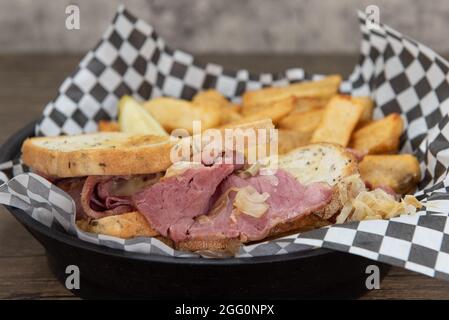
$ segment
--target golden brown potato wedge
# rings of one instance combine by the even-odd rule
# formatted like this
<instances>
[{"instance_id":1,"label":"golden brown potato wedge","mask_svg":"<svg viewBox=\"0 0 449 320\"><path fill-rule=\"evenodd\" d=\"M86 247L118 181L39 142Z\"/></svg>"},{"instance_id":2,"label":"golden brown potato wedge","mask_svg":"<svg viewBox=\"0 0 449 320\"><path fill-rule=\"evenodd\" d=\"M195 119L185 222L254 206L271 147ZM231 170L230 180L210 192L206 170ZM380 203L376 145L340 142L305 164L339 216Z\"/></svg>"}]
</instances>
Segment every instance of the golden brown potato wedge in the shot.
<instances>
[{"instance_id":1,"label":"golden brown potato wedge","mask_svg":"<svg viewBox=\"0 0 449 320\"><path fill-rule=\"evenodd\" d=\"M228 129L237 129L246 130L246 129L267 130L274 129L275 127L271 119L267 118L259 120L251 121L250 121L242 123L231 123L218 128L224 132L223 130Z\"/></svg>"},{"instance_id":2,"label":"golden brown potato wedge","mask_svg":"<svg viewBox=\"0 0 449 320\"><path fill-rule=\"evenodd\" d=\"M324 111L324 110L320 108L318 109L313 109L308 111L302 112L294 112L288 115L279 122L279 128L313 133L319 125L321 121Z\"/></svg>"},{"instance_id":3,"label":"golden brown potato wedge","mask_svg":"<svg viewBox=\"0 0 449 320\"><path fill-rule=\"evenodd\" d=\"M326 106L330 99L330 97L297 97L296 107L293 113L300 112L304 112L321 108L323 108Z\"/></svg>"},{"instance_id":4,"label":"golden brown potato wedge","mask_svg":"<svg viewBox=\"0 0 449 320\"><path fill-rule=\"evenodd\" d=\"M266 119L271 119L274 124L276 124L282 119L290 113L291 113L295 106L296 101L296 97L288 97L288 98L278 101L274 103L268 108L264 108L259 111L243 117L239 120L234 122L229 123L229 125L233 125L244 124L250 122Z\"/></svg>"},{"instance_id":5,"label":"golden brown potato wedge","mask_svg":"<svg viewBox=\"0 0 449 320\"><path fill-rule=\"evenodd\" d=\"M242 109L241 105L237 104L231 104L229 107L230 110L235 112L237 113L241 113L241 109Z\"/></svg>"},{"instance_id":6,"label":"golden brown potato wedge","mask_svg":"<svg viewBox=\"0 0 449 320\"><path fill-rule=\"evenodd\" d=\"M305 112L318 109L323 109L329 101L331 99L328 97L323 98L319 97L301 97L296 99L296 105L294 109L291 114ZM254 108L242 108L241 112L243 116L247 116L253 114L251 113L259 112L264 109L270 108L272 104L264 104L258 106Z\"/></svg>"},{"instance_id":7,"label":"golden brown potato wedge","mask_svg":"<svg viewBox=\"0 0 449 320\"><path fill-rule=\"evenodd\" d=\"M221 117L220 125L222 125L233 122L239 121L242 117L239 113L240 106L231 104L221 93L213 89L208 89L210 90L202 91L195 95L192 101L193 104L199 106L214 107L219 109Z\"/></svg>"},{"instance_id":8,"label":"golden brown potato wedge","mask_svg":"<svg viewBox=\"0 0 449 320\"><path fill-rule=\"evenodd\" d=\"M192 104L191 102L179 99L161 97L145 102L143 105L164 128L169 132L175 129L181 128L186 130L191 134L193 130L193 121L201 121L201 129L204 130L219 125L221 118L220 108L215 105Z\"/></svg>"},{"instance_id":9,"label":"golden brown potato wedge","mask_svg":"<svg viewBox=\"0 0 449 320\"><path fill-rule=\"evenodd\" d=\"M360 122L358 123L354 132L354 133L360 129L375 122L374 120L370 120L372 121L368 121L364 123L360 123Z\"/></svg>"},{"instance_id":10,"label":"golden brown potato wedge","mask_svg":"<svg viewBox=\"0 0 449 320\"><path fill-rule=\"evenodd\" d=\"M259 108L263 107L265 105L293 96L297 98L306 97L330 98L337 93L342 79L340 75L332 75L317 81L308 81L294 84L284 87L272 87L251 91L247 91L243 96L242 114L247 115L252 113Z\"/></svg>"},{"instance_id":11,"label":"golden brown potato wedge","mask_svg":"<svg viewBox=\"0 0 449 320\"><path fill-rule=\"evenodd\" d=\"M222 109L221 110L221 119L220 124L222 125L226 124L240 121L243 117L240 114L230 107L226 107Z\"/></svg>"},{"instance_id":12,"label":"golden brown potato wedge","mask_svg":"<svg viewBox=\"0 0 449 320\"><path fill-rule=\"evenodd\" d=\"M403 130L403 122L399 114L393 113L382 119L373 122L355 131L352 137L351 144L351 148L371 154L393 153L398 151L399 140Z\"/></svg>"},{"instance_id":13,"label":"golden brown potato wedge","mask_svg":"<svg viewBox=\"0 0 449 320\"><path fill-rule=\"evenodd\" d=\"M216 104L220 107L223 108L227 107L230 103L220 92L214 89L210 89L208 90L202 91L198 93L193 97L192 102L193 104L197 104L206 105L211 103Z\"/></svg>"},{"instance_id":14,"label":"golden brown potato wedge","mask_svg":"<svg viewBox=\"0 0 449 320\"><path fill-rule=\"evenodd\" d=\"M345 147L348 145L351 135L361 116L363 111L363 107L352 102L351 97L342 95L335 95L330 101L326 107L320 123L313 135L311 141L312 143L323 142L336 143Z\"/></svg>"},{"instance_id":15,"label":"golden brown potato wedge","mask_svg":"<svg viewBox=\"0 0 449 320\"><path fill-rule=\"evenodd\" d=\"M312 132L281 129L278 129L278 153L283 154L288 152L296 148L309 144L312 134Z\"/></svg>"},{"instance_id":16,"label":"golden brown potato wedge","mask_svg":"<svg viewBox=\"0 0 449 320\"><path fill-rule=\"evenodd\" d=\"M363 126L372 120L374 105L374 101L369 97L361 96L359 97L352 97L352 101L357 104L361 105L363 107L363 111L358 124L358 128Z\"/></svg>"},{"instance_id":17,"label":"golden brown potato wedge","mask_svg":"<svg viewBox=\"0 0 449 320\"><path fill-rule=\"evenodd\" d=\"M412 192L420 180L420 169L418 161L415 157L409 154L402 154L398 155L366 155L359 164L359 168L362 179L373 187L387 186L394 190L397 194L404 194Z\"/></svg>"},{"instance_id":18,"label":"golden brown potato wedge","mask_svg":"<svg viewBox=\"0 0 449 320\"><path fill-rule=\"evenodd\" d=\"M114 121L100 120L98 124L98 131L103 132L113 132L120 131L120 128L118 123Z\"/></svg>"}]
</instances>

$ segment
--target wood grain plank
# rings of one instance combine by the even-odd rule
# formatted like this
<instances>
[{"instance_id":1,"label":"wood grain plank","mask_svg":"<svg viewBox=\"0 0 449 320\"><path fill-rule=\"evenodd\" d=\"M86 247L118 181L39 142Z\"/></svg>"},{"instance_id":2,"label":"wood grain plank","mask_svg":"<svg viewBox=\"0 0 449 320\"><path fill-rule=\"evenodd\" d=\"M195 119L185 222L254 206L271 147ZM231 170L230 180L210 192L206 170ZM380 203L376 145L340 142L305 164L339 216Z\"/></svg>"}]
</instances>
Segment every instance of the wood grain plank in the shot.
<instances>
[{"instance_id":1,"label":"wood grain plank","mask_svg":"<svg viewBox=\"0 0 449 320\"><path fill-rule=\"evenodd\" d=\"M40 244L33 238L30 235L14 218L2 205L0 208L0 259L8 257L42 256L44 254L44 250ZM3 268L0 261L0 273Z\"/></svg>"},{"instance_id":2,"label":"wood grain plank","mask_svg":"<svg viewBox=\"0 0 449 320\"><path fill-rule=\"evenodd\" d=\"M449 299L449 282L432 278L422 275L397 267L393 267L381 283L379 290L372 290L367 292L361 299L367 300L390 299L432 299L445 300Z\"/></svg>"},{"instance_id":3,"label":"wood grain plank","mask_svg":"<svg viewBox=\"0 0 449 320\"><path fill-rule=\"evenodd\" d=\"M73 295L53 276L48 268L45 255L33 255L35 256L17 257L6 257L0 258L0 298L5 299L35 299L61 297L72 297Z\"/></svg>"}]
</instances>

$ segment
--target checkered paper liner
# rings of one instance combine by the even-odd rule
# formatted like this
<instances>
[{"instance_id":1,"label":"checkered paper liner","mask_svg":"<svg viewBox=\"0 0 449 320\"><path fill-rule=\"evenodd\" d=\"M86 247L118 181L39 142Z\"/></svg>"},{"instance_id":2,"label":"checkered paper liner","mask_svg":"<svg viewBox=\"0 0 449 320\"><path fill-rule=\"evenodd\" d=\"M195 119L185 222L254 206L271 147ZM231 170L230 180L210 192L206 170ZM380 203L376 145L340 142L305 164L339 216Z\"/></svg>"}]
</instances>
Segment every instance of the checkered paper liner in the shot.
<instances>
[{"instance_id":1,"label":"checkered paper liner","mask_svg":"<svg viewBox=\"0 0 449 320\"><path fill-rule=\"evenodd\" d=\"M405 123L405 131L401 139L401 152L413 153L418 157L423 177L415 194L426 206L414 216L402 216L389 220L375 220L336 225L261 243L241 247L236 257L249 257L283 254L321 247L347 252L412 270L434 277L449 278L449 180L446 169L449 164L449 63L427 47L384 25L368 28L363 14L359 13L362 38L360 59L353 72L341 86L341 91L357 95L370 95L376 101L375 118L380 118L392 112L400 113ZM216 64L201 62L186 52L170 49L148 24L134 17L122 6L97 46L84 57L77 68L63 83L55 100L49 103L36 127L36 135L77 134L96 130L98 119L115 119L117 112L117 101L123 95L128 94L144 101L160 95L189 99L200 90L216 88L231 100L238 102L243 91L269 86L281 86L289 83L320 78L320 75L312 75L299 68L289 69L282 73L253 75L246 70L229 71ZM202 257L197 254L176 251L154 238L144 237L125 240L110 236L86 233L75 227L74 202L67 194L40 176L28 172L18 159L0 165L0 179L6 182L0 188L0 203L19 208L51 228L63 228L69 233L85 241L109 247L140 253L181 257Z\"/></svg>"}]
</instances>

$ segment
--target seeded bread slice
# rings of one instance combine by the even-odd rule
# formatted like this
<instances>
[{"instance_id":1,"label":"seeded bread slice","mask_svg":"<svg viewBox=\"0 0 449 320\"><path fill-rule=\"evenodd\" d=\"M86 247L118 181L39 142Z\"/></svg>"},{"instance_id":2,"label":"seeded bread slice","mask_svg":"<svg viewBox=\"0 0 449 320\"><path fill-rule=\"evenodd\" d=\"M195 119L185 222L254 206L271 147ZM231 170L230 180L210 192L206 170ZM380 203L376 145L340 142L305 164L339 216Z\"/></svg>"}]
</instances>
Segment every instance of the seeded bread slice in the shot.
<instances>
[{"instance_id":1,"label":"seeded bread slice","mask_svg":"<svg viewBox=\"0 0 449 320\"><path fill-rule=\"evenodd\" d=\"M79 228L88 232L108 235L126 239L141 236L148 236L150 237L159 235L159 233L153 229L142 214L136 211L125 213L122 214L104 217L99 219L89 220L78 220L76 223Z\"/></svg>"},{"instance_id":2,"label":"seeded bread slice","mask_svg":"<svg viewBox=\"0 0 449 320\"><path fill-rule=\"evenodd\" d=\"M170 158L172 147L181 140L172 137L147 135L138 135L120 132L103 132L70 136L46 137L37 137L26 139L22 146L22 158L25 164L34 170L46 176L62 178L95 175L119 175L146 174L164 171L173 163ZM227 127L225 128L238 129L273 129L274 127L270 119L265 119ZM205 132L203 138L208 137Z\"/></svg>"},{"instance_id":3,"label":"seeded bread slice","mask_svg":"<svg viewBox=\"0 0 449 320\"><path fill-rule=\"evenodd\" d=\"M76 221L77 227L83 231L98 234L102 234L116 237L126 239L145 236L148 237L154 237L168 245L173 247L173 242L169 239L160 235L159 233L152 228L143 215L140 212L134 211L132 212L124 213L120 215L109 216L98 219L90 220L80 220Z\"/></svg>"},{"instance_id":4,"label":"seeded bread slice","mask_svg":"<svg viewBox=\"0 0 449 320\"><path fill-rule=\"evenodd\" d=\"M70 136L28 138L22 145L22 158L25 164L44 175L62 178L95 175L118 175L145 174L163 171L171 165L170 156L170 150L176 142L169 137L146 135L135 135L118 132L107 132Z\"/></svg>"},{"instance_id":5,"label":"seeded bread slice","mask_svg":"<svg viewBox=\"0 0 449 320\"><path fill-rule=\"evenodd\" d=\"M278 166L282 169L287 171L294 176L303 184L309 184L315 182L324 182L332 186L336 185L340 180L353 174L358 173L358 165L353 155L340 145L328 143L312 144L295 149L279 157Z\"/></svg>"}]
</instances>

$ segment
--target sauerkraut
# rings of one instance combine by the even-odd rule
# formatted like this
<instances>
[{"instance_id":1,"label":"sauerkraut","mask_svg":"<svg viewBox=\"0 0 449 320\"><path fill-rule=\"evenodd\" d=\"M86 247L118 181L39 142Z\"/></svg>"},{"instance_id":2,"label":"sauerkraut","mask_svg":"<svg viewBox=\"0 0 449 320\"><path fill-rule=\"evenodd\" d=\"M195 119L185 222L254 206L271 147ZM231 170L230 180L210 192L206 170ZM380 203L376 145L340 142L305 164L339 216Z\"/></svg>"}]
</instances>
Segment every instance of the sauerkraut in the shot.
<instances>
[{"instance_id":1,"label":"sauerkraut","mask_svg":"<svg viewBox=\"0 0 449 320\"><path fill-rule=\"evenodd\" d=\"M390 194L381 189L368 190L359 175L351 175L341 181L338 185L341 202L343 206L341 211L336 219L336 223L341 223L353 221L357 221L375 219L388 219L405 214L414 214L422 205L414 196L406 195L402 200L398 201Z\"/></svg>"},{"instance_id":2,"label":"sauerkraut","mask_svg":"<svg viewBox=\"0 0 449 320\"><path fill-rule=\"evenodd\" d=\"M261 194L252 186L247 186L239 189L235 197L233 204L240 212L251 216L256 218L260 218L268 209L269 205L264 202L269 198L269 194L265 192Z\"/></svg>"}]
</instances>

